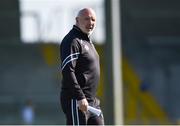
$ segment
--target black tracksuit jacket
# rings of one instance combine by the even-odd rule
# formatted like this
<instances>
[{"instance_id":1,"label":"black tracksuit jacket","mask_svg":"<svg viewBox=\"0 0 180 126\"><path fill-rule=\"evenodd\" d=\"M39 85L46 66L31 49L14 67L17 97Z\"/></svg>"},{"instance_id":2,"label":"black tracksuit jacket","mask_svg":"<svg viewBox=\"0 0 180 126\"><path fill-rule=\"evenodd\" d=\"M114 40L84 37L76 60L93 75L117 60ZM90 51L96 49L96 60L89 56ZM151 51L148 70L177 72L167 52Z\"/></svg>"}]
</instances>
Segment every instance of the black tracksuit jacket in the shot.
<instances>
[{"instance_id":1,"label":"black tracksuit jacket","mask_svg":"<svg viewBox=\"0 0 180 126\"><path fill-rule=\"evenodd\" d=\"M89 101L87 102L91 102L94 100L100 76L99 56L93 44L87 34L83 33L78 27L74 25L72 29L64 38L61 43L60 48L61 60L61 64L62 80L61 97L64 99L73 99L80 100L84 98L85 98Z\"/></svg>"}]
</instances>

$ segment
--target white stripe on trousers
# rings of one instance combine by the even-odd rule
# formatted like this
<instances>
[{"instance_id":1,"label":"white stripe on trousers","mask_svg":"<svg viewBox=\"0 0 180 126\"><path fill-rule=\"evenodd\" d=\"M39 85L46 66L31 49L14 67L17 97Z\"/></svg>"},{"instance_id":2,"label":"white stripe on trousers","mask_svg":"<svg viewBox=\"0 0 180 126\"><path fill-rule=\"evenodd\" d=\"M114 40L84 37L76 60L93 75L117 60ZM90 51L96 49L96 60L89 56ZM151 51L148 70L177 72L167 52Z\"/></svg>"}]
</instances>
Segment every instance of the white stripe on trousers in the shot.
<instances>
[{"instance_id":1,"label":"white stripe on trousers","mask_svg":"<svg viewBox=\"0 0 180 126\"><path fill-rule=\"evenodd\" d=\"M74 103L74 99L71 100L71 105L72 117L73 125L79 125L79 119L78 110L77 101L76 99ZM77 122L77 124L74 123ZM76 121L74 120L77 119ZM74 109L74 107L75 107L75 108ZM75 115L75 114L76 114L77 115ZM75 117L76 116L76 119Z\"/></svg>"},{"instance_id":2,"label":"white stripe on trousers","mask_svg":"<svg viewBox=\"0 0 180 126\"><path fill-rule=\"evenodd\" d=\"M78 108L77 99L76 101L76 108L77 120L79 126L79 119Z\"/></svg>"}]
</instances>

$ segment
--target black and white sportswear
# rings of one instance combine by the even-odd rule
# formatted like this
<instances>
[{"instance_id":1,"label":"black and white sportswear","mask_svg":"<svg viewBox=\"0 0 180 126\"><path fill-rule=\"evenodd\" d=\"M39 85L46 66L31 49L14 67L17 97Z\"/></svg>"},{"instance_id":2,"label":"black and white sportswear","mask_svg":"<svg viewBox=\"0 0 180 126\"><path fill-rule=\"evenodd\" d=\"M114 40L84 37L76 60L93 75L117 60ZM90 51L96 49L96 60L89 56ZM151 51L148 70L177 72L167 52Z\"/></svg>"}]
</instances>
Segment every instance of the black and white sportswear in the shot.
<instances>
[{"instance_id":1,"label":"black and white sportswear","mask_svg":"<svg viewBox=\"0 0 180 126\"><path fill-rule=\"evenodd\" d=\"M66 35L62 41L60 46L61 64L62 80L61 97L65 98L66 99L75 99L80 100L84 98L85 98L90 102L94 100L100 76L99 56L93 44L87 34L83 33L78 27L74 25L70 32Z\"/></svg>"}]
</instances>

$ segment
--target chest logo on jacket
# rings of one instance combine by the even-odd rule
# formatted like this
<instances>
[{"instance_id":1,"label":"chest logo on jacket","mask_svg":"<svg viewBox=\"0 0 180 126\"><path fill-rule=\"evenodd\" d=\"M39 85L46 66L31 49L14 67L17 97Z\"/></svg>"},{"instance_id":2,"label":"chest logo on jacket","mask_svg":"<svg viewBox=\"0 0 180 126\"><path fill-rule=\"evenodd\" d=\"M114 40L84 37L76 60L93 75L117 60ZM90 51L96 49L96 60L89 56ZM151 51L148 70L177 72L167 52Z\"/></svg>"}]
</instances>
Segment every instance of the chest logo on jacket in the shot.
<instances>
[{"instance_id":1,"label":"chest logo on jacket","mask_svg":"<svg viewBox=\"0 0 180 126\"><path fill-rule=\"evenodd\" d=\"M87 45L84 45L84 47L88 52L89 48Z\"/></svg>"}]
</instances>

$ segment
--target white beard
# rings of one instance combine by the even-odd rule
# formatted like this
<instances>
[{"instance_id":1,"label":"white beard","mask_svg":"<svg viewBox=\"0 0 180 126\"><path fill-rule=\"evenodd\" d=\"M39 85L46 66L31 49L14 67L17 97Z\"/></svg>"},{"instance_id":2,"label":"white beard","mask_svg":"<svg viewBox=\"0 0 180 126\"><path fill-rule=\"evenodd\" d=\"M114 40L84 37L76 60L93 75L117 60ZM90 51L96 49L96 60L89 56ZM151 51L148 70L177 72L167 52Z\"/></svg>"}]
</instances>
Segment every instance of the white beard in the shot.
<instances>
[{"instance_id":1,"label":"white beard","mask_svg":"<svg viewBox=\"0 0 180 126\"><path fill-rule=\"evenodd\" d=\"M95 28L93 28L93 30L87 33L89 37L92 33L93 33Z\"/></svg>"}]
</instances>

